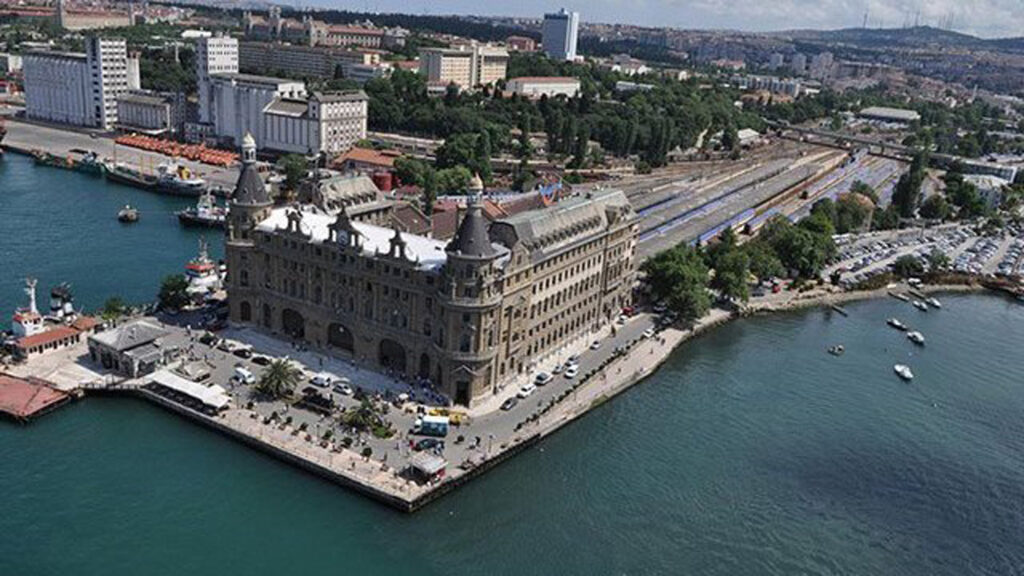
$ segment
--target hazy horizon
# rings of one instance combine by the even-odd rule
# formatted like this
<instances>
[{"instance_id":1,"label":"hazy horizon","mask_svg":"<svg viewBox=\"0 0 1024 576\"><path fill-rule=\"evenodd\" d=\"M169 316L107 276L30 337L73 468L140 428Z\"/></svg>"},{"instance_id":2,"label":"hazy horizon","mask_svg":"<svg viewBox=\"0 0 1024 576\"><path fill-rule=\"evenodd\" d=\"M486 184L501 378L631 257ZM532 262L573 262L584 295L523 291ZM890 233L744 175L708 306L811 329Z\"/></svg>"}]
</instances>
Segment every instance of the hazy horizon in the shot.
<instances>
[{"instance_id":1,"label":"hazy horizon","mask_svg":"<svg viewBox=\"0 0 1024 576\"><path fill-rule=\"evenodd\" d=\"M341 2L329 0L307 0L301 3L312 6L360 11L442 15L451 14L488 16L539 17L546 11L554 11L563 6L580 12L582 21L696 29L725 29L758 32L767 32L800 29L837 29L863 26L866 13L869 28L894 28L916 24L944 28L985 38L1024 36L1024 0L775 0L769 3L762 0L567 0L523 0L514 4L463 0L361 0Z\"/></svg>"}]
</instances>

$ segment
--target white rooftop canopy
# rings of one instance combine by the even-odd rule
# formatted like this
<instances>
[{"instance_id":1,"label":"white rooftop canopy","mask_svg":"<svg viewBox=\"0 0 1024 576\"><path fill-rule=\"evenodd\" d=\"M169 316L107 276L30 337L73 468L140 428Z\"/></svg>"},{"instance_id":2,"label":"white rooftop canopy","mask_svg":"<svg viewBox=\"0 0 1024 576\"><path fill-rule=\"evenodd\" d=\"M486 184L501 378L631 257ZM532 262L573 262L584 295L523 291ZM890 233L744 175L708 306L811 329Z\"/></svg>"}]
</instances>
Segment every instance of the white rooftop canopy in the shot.
<instances>
[{"instance_id":1,"label":"white rooftop canopy","mask_svg":"<svg viewBox=\"0 0 1024 576\"><path fill-rule=\"evenodd\" d=\"M161 370L152 374L150 378L153 382L191 397L203 403L216 409L224 408L230 402L231 398L221 386L217 385L206 386L181 377L166 370Z\"/></svg>"}]
</instances>

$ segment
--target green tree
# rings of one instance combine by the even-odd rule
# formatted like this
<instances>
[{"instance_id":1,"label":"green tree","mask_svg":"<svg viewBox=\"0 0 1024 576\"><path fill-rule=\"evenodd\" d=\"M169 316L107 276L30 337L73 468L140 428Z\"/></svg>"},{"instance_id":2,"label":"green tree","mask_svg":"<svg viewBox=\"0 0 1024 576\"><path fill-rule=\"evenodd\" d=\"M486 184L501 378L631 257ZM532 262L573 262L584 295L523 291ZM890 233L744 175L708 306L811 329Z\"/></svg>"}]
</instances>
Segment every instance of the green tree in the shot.
<instances>
[{"instance_id":1,"label":"green tree","mask_svg":"<svg viewBox=\"0 0 1024 576\"><path fill-rule=\"evenodd\" d=\"M179 310L185 307L189 302L189 296L187 291L189 284L184 275L178 274L166 276L162 281L158 295L159 307L164 310Z\"/></svg>"},{"instance_id":2,"label":"green tree","mask_svg":"<svg viewBox=\"0 0 1024 576\"><path fill-rule=\"evenodd\" d=\"M289 190L297 190L302 181L306 176L308 172L308 161L304 156L292 153L284 156L278 161L278 169L285 175L285 187Z\"/></svg>"},{"instance_id":3,"label":"green tree","mask_svg":"<svg viewBox=\"0 0 1024 576\"><path fill-rule=\"evenodd\" d=\"M680 245L665 251L648 260L641 266L652 293L657 300L662 300L685 321L691 322L703 316L710 307L710 298L707 291L708 281L708 269L699 253L690 246Z\"/></svg>"},{"instance_id":4,"label":"green tree","mask_svg":"<svg viewBox=\"0 0 1024 576\"><path fill-rule=\"evenodd\" d=\"M868 184L860 180L857 180L851 185L850 192L863 195L869 198L873 203L877 205L879 201L878 193Z\"/></svg>"},{"instance_id":5,"label":"green tree","mask_svg":"<svg viewBox=\"0 0 1024 576\"><path fill-rule=\"evenodd\" d=\"M905 278L920 276L924 273L924 266L917 258L911 255L905 255L896 259L892 266L893 273L900 277Z\"/></svg>"},{"instance_id":6,"label":"green tree","mask_svg":"<svg viewBox=\"0 0 1024 576\"><path fill-rule=\"evenodd\" d=\"M746 302L749 298L749 284L748 279L750 272L750 260L748 255L742 250L735 248L719 257L711 282L711 287L719 291L723 296L732 300L739 300Z\"/></svg>"},{"instance_id":7,"label":"green tree","mask_svg":"<svg viewBox=\"0 0 1024 576\"><path fill-rule=\"evenodd\" d=\"M748 255L749 267L750 271L760 282L770 278L783 276L786 271L781 261L768 243L759 238L744 245L743 250Z\"/></svg>"},{"instance_id":8,"label":"green tree","mask_svg":"<svg viewBox=\"0 0 1024 576\"><path fill-rule=\"evenodd\" d=\"M436 201L439 187L438 174L432 169L426 172L423 178L422 189L422 198L423 210L428 216L432 214L433 208Z\"/></svg>"},{"instance_id":9,"label":"green tree","mask_svg":"<svg viewBox=\"0 0 1024 576\"><path fill-rule=\"evenodd\" d=\"M936 272L949 268L950 262L949 256L943 251L936 248L929 253L928 259L929 271Z\"/></svg>"},{"instance_id":10,"label":"green tree","mask_svg":"<svg viewBox=\"0 0 1024 576\"><path fill-rule=\"evenodd\" d=\"M115 320L125 315L128 311L128 307L124 301L119 297L115 296L107 299L104 304L100 314L101 318L106 321L110 321Z\"/></svg>"},{"instance_id":11,"label":"green tree","mask_svg":"<svg viewBox=\"0 0 1024 576\"><path fill-rule=\"evenodd\" d=\"M926 198L921 205L919 212L922 217L928 219L944 220L949 217L951 210L944 196L940 194L934 194Z\"/></svg>"},{"instance_id":12,"label":"green tree","mask_svg":"<svg viewBox=\"0 0 1024 576\"><path fill-rule=\"evenodd\" d=\"M433 170L431 166L425 162L421 160L404 156L401 156L395 160L394 166L396 175L403 185L424 186L427 173Z\"/></svg>"},{"instance_id":13,"label":"green tree","mask_svg":"<svg viewBox=\"0 0 1024 576\"><path fill-rule=\"evenodd\" d=\"M256 383L255 390L259 393L271 399L279 399L288 397L303 380L303 372L286 359L274 359L266 368Z\"/></svg>"},{"instance_id":14,"label":"green tree","mask_svg":"<svg viewBox=\"0 0 1024 576\"><path fill-rule=\"evenodd\" d=\"M852 194L847 194L840 197L835 204L835 227L837 233L843 234L859 230L867 221L871 213L871 209L858 200L858 197Z\"/></svg>"},{"instance_id":15,"label":"green tree","mask_svg":"<svg viewBox=\"0 0 1024 576\"><path fill-rule=\"evenodd\" d=\"M469 169L463 166L458 166L437 171L437 187L440 192L447 194L465 194L468 190L469 184L473 176Z\"/></svg>"}]
</instances>

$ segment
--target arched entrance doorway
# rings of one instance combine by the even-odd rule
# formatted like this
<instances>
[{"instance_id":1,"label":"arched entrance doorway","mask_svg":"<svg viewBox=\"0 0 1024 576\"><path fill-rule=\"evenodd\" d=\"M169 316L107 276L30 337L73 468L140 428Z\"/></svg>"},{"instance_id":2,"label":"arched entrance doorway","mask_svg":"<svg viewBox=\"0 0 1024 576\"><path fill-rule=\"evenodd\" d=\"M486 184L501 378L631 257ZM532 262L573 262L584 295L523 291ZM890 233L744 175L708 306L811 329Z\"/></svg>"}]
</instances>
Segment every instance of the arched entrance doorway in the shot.
<instances>
[{"instance_id":1,"label":"arched entrance doorway","mask_svg":"<svg viewBox=\"0 0 1024 576\"><path fill-rule=\"evenodd\" d=\"M303 316L298 312L292 309L286 309L282 311L282 331L287 335L296 338L304 338L305 334L305 322Z\"/></svg>"},{"instance_id":2,"label":"arched entrance doorway","mask_svg":"<svg viewBox=\"0 0 1024 576\"><path fill-rule=\"evenodd\" d=\"M422 353L420 358L418 376L423 379L428 379L430 376L430 358L426 353Z\"/></svg>"},{"instance_id":3,"label":"arched entrance doorway","mask_svg":"<svg viewBox=\"0 0 1024 576\"><path fill-rule=\"evenodd\" d=\"M242 322L251 322L252 318L252 308L249 302L245 301L240 303L239 310L239 317Z\"/></svg>"},{"instance_id":4,"label":"arched entrance doorway","mask_svg":"<svg viewBox=\"0 0 1024 576\"><path fill-rule=\"evenodd\" d=\"M400 372L406 372L406 353L404 347L400 344L390 339L385 339L380 342L379 349L379 362L381 366Z\"/></svg>"},{"instance_id":5,"label":"arched entrance doorway","mask_svg":"<svg viewBox=\"0 0 1024 576\"><path fill-rule=\"evenodd\" d=\"M327 340L329 345L350 352L354 352L354 339L351 331L343 325L339 323L333 323L328 326Z\"/></svg>"}]
</instances>

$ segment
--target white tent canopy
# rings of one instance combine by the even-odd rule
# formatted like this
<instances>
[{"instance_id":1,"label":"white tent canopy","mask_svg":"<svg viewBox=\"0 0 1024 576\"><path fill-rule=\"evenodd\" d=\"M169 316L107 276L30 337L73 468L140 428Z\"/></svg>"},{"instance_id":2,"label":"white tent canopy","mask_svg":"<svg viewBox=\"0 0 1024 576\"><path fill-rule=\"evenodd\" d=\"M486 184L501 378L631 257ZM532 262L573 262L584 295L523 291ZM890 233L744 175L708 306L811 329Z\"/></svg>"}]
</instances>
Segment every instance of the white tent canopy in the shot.
<instances>
[{"instance_id":1,"label":"white tent canopy","mask_svg":"<svg viewBox=\"0 0 1024 576\"><path fill-rule=\"evenodd\" d=\"M154 372L150 377L153 382L196 399L203 403L216 409L226 408L231 399L225 390L219 385L206 386L181 377L166 370Z\"/></svg>"}]
</instances>

